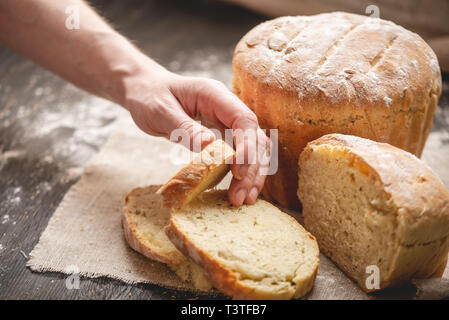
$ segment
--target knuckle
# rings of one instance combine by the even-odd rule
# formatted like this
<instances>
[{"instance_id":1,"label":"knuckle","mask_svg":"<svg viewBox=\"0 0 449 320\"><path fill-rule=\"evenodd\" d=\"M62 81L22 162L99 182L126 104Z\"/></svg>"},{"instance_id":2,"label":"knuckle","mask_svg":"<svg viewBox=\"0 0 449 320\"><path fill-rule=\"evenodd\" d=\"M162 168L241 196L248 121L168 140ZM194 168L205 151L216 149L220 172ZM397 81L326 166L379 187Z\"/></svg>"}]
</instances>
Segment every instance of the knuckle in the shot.
<instances>
[{"instance_id":1,"label":"knuckle","mask_svg":"<svg viewBox=\"0 0 449 320\"><path fill-rule=\"evenodd\" d=\"M194 82L196 87L201 91L208 90L213 87L213 84L212 84L214 80L213 79L203 78L196 78Z\"/></svg>"},{"instance_id":2,"label":"knuckle","mask_svg":"<svg viewBox=\"0 0 449 320\"><path fill-rule=\"evenodd\" d=\"M194 133L195 130L197 126L195 122L188 119L184 119L179 122L177 128L185 130L190 134Z\"/></svg>"},{"instance_id":3,"label":"knuckle","mask_svg":"<svg viewBox=\"0 0 449 320\"><path fill-rule=\"evenodd\" d=\"M250 166L245 177L247 179L252 183L255 179L257 174L257 170L256 166Z\"/></svg>"},{"instance_id":4,"label":"knuckle","mask_svg":"<svg viewBox=\"0 0 449 320\"><path fill-rule=\"evenodd\" d=\"M259 191L261 191L263 187L265 180L266 177L264 176L259 176L256 180L255 178L254 184Z\"/></svg>"},{"instance_id":5,"label":"knuckle","mask_svg":"<svg viewBox=\"0 0 449 320\"><path fill-rule=\"evenodd\" d=\"M207 79L208 81L208 85L215 89L221 90L226 89L227 91L227 87L220 81L213 79Z\"/></svg>"},{"instance_id":6,"label":"knuckle","mask_svg":"<svg viewBox=\"0 0 449 320\"><path fill-rule=\"evenodd\" d=\"M233 124L233 127L236 128L244 128L248 126L249 125L247 124L258 125L258 120L255 114L252 112L248 110L245 110L242 114L238 115Z\"/></svg>"},{"instance_id":7,"label":"knuckle","mask_svg":"<svg viewBox=\"0 0 449 320\"><path fill-rule=\"evenodd\" d=\"M246 112L243 117L248 121L256 123L258 123L258 120L256 115L252 112Z\"/></svg>"},{"instance_id":8,"label":"knuckle","mask_svg":"<svg viewBox=\"0 0 449 320\"><path fill-rule=\"evenodd\" d=\"M196 80L195 85L195 91L196 91L198 95L198 99L200 99L202 103L199 104L202 104L209 105L216 95L217 90L220 90L216 84L214 83L216 80L204 78L200 78Z\"/></svg>"}]
</instances>

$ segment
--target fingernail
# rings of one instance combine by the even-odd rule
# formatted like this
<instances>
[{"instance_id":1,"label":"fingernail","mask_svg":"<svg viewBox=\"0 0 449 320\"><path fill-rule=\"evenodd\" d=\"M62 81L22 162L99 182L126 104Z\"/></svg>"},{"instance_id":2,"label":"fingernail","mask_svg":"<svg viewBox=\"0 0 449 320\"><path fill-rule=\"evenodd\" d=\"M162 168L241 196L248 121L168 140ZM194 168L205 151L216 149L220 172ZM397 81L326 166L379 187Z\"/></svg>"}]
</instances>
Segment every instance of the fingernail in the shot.
<instances>
[{"instance_id":1,"label":"fingernail","mask_svg":"<svg viewBox=\"0 0 449 320\"><path fill-rule=\"evenodd\" d=\"M259 192L257 188L256 187L252 187L249 193L247 199L248 197L248 200L252 203L254 203L258 196Z\"/></svg>"},{"instance_id":2,"label":"fingernail","mask_svg":"<svg viewBox=\"0 0 449 320\"><path fill-rule=\"evenodd\" d=\"M239 207L242 204L246 197L247 191L246 193L246 189L242 188L237 191L235 196L236 202L238 205Z\"/></svg>"},{"instance_id":3,"label":"fingernail","mask_svg":"<svg viewBox=\"0 0 449 320\"><path fill-rule=\"evenodd\" d=\"M242 165L239 170L240 179L243 179L246 175L248 170L248 166L246 165Z\"/></svg>"}]
</instances>

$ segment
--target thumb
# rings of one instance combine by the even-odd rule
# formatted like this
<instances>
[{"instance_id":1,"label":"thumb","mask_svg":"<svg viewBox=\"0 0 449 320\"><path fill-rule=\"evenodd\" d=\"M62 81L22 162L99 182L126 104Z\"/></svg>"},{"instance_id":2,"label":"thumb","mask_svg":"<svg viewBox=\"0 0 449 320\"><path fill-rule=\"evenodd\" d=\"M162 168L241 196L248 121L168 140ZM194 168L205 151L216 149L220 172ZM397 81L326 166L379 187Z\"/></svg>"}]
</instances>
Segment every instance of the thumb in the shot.
<instances>
[{"instance_id":1,"label":"thumb","mask_svg":"<svg viewBox=\"0 0 449 320\"><path fill-rule=\"evenodd\" d=\"M175 129L170 135L170 141L177 141L183 143L185 147L189 149L194 152L199 152L207 145L215 140L215 136L212 131L191 118L186 115L179 119Z\"/></svg>"}]
</instances>

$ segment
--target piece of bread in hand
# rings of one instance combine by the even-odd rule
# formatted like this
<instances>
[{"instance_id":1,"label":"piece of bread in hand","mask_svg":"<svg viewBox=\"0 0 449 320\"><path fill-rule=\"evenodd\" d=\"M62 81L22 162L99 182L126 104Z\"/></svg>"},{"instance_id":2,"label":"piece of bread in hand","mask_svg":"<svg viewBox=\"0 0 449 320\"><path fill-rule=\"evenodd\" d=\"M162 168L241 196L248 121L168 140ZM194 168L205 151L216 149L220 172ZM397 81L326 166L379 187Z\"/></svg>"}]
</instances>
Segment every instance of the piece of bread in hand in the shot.
<instances>
[{"instance_id":1,"label":"piece of bread in hand","mask_svg":"<svg viewBox=\"0 0 449 320\"><path fill-rule=\"evenodd\" d=\"M232 206L227 199L226 190L215 190L203 193L182 208L172 212L170 224L166 229L167 236L181 252L203 268L210 282L223 293L237 299L287 299L303 297L313 286L319 262L319 250L315 238L309 233L293 218L266 201L258 199L254 205L244 205L238 208Z\"/></svg>"},{"instance_id":2,"label":"piece of bread in hand","mask_svg":"<svg viewBox=\"0 0 449 320\"><path fill-rule=\"evenodd\" d=\"M204 190L215 186L223 179L230 169L229 164L234 157L235 153L232 147L228 145L225 141L218 139L207 146L186 166L183 168L156 192L161 195L163 199L162 205L167 208L178 209L188 203Z\"/></svg>"},{"instance_id":3,"label":"piece of bread in hand","mask_svg":"<svg viewBox=\"0 0 449 320\"><path fill-rule=\"evenodd\" d=\"M151 186L143 188L137 188L130 192L126 197L126 201L123 211L122 221L125 237L129 245L136 251L153 260L167 264L182 280L191 282L199 291L209 291L211 288L211 284L206 278L202 269L198 266L186 259L182 253L177 250L167 237L164 231L164 227L169 223L170 215L169 209L161 208L161 196L155 193L160 186Z\"/></svg>"},{"instance_id":4,"label":"piece of bread in hand","mask_svg":"<svg viewBox=\"0 0 449 320\"><path fill-rule=\"evenodd\" d=\"M298 195L302 203L305 227L317 238L321 251L328 256L365 291L373 291L406 282L412 278L422 278L441 276L447 261L449 245L449 192L430 168L412 154L390 145L352 136L331 133L309 143L300 156L299 165L299 182ZM378 271L379 287L371 275Z\"/></svg>"}]
</instances>

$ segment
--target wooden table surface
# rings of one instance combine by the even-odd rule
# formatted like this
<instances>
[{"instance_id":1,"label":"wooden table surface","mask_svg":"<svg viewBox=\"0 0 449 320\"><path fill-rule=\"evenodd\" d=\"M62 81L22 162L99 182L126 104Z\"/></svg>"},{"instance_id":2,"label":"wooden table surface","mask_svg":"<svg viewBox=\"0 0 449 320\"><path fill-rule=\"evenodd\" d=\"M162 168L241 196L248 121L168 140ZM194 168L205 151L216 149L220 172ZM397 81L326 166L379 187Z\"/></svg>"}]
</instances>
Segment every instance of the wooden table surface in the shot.
<instances>
[{"instance_id":1,"label":"wooden table surface","mask_svg":"<svg viewBox=\"0 0 449 320\"><path fill-rule=\"evenodd\" d=\"M190 294L168 290L151 284L129 285L122 282L105 278L94 279L82 278L79 290L68 290L65 285L66 276L56 273L34 273L25 267L28 255L37 243L55 209L67 191L77 180L88 161L99 149L108 137L112 123L119 114L119 106L87 94L0 45L0 299L155 299L192 298ZM143 0L98 0L92 1L98 9L118 30L131 39L145 52L170 70L184 74L210 77L223 81L229 86L232 75L231 64L233 50L238 40L251 28L267 18L218 1L184 0L171 1ZM444 91L436 117L433 130L449 130L449 82L445 74Z\"/></svg>"}]
</instances>

